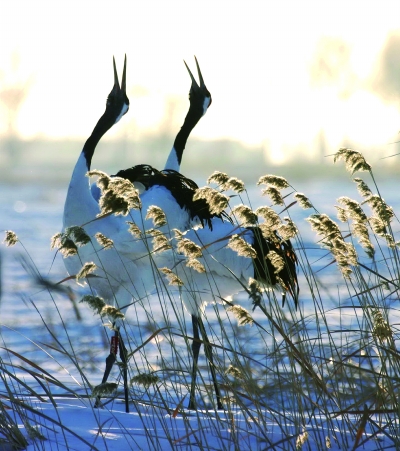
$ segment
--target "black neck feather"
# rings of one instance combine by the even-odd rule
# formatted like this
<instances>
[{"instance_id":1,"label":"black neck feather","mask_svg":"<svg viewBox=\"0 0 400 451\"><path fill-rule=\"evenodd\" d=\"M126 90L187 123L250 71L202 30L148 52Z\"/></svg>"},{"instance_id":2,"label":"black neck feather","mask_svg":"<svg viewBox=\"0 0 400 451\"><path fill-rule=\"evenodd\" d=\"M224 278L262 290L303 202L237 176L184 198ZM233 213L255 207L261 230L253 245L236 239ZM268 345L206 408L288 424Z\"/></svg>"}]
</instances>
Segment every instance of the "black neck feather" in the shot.
<instances>
[{"instance_id":1,"label":"black neck feather","mask_svg":"<svg viewBox=\"0 0 400 451\"><path fill-rule=\"evenodd\" d=\"M202 110L197 108L190 108L183 124L175 139L174 144L174 148L177 154L177 159L179 164L181 164L182 157L186 144L188 138L191 132L198 122L202 116Z\"/></svg>"},{"instance_id":2,"label":"black neck feather","mask_svg":"<svg viewBox=\"0 0 400 451\"><path fill-rule=\"evenodd\" d=\"M107 131L112 127L113 123L107 115L108 114L104 114L100 119L96 125L92 133L85 143L83 150L86 159L87 169L90 170L92 158L94 154L97 145L100 140Z\"/></svg>"}]
</instances>

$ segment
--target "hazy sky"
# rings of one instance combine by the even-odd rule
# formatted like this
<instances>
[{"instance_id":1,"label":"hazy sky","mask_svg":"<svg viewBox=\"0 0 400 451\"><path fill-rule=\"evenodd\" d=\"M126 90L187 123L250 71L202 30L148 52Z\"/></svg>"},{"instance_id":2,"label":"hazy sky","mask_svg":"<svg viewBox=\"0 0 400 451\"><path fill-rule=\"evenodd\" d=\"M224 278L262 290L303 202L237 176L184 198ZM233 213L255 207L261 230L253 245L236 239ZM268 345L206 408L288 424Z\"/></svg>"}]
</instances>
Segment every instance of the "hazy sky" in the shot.
<instances>
[{"instance_id":1,"label":"hazy sky","mask_svg":"<svg viewBox=\"0 0 400 451\"><path fill-rule=\"evenodd\" d=\"M206 83L213 96L212 106L195 131L195 135L204 139L226 137L265 147L279 162L299 149L308 157L313 158L319 137L326 139L327 151L334 150L346 139L362 147L380 147L386 155L391 152L388 142L396 139L400 124L399 98L382 88L390 77L391 64L387 62L388 72L379 85L384 53L391 41L395 49L400 31L400 1L263 1L112 1L25 1L3 2L0 20L0 79L1 87L30 80L30 90L19 115L18 130L22 136L87 137L104 110L106 97L113 84L112 55L116 57L118 72L122 71L124 53L128 59L128 92L131 103L130 111L112 131L111 135L134 137L159 126L164 117L164 127L171 123L174 133L182 121L188 105L189 77L183 64L183 58L194 69L193 54L198 57ZM19 66L15 64L15 55L19 55ZM400 70L392 76L400 79ZM169 110L168 120L163 116Z\"/></svg>"}]
</instances>

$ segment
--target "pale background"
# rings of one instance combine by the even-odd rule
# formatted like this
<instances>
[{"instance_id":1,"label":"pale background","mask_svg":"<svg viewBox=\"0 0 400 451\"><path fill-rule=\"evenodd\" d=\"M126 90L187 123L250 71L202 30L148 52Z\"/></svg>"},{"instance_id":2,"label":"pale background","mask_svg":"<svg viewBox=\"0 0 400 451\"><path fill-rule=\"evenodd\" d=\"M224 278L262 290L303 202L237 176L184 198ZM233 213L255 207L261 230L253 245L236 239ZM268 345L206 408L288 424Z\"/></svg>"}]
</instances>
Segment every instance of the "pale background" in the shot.
<instances>
[{"instance_id":1,"label":"pale background","mask_svg":"<svg viewBox=\"0 0 400 451\"><path fill-rule=\"evenodd\" d=\"M147 2L131 1L23 1L3 2L0 20L0 139L6 142L1 161L10 166L10 137L30 143L29 158L40 157L40 149L31 146L33 142L74 140L74 145L49 155L55 166L58 158L66 159L70 171L82 146L104 109L106 97L112 86L112 55L116 57L118 72L122 71L124 53L128 59L128 93L131 103L130 111L106 137L141 142L152 134L173 138L184 118L190 81L182 60L195 70L193 55L197 55L207 85L213 96L212 107L193 133L193 137L202 140L230 140L242 143L249 151L259 151L270 163L316 163L342 146L352 146L364 152L369 159L382 165L388 162L380 158L399 152L397 146L390 143L398 140L400 125L400 1L233 1L172 1ZM26 146L18 145L19 165L28 151ZM139 152L137 160L131 153L132 164L147 163ZM10 108L12 95L17 95L19 108ZM162 150L166 158L171 142L169 138ZM390 158L389 165L397 164L395 158Z\"/></svg>"}]
</instances>

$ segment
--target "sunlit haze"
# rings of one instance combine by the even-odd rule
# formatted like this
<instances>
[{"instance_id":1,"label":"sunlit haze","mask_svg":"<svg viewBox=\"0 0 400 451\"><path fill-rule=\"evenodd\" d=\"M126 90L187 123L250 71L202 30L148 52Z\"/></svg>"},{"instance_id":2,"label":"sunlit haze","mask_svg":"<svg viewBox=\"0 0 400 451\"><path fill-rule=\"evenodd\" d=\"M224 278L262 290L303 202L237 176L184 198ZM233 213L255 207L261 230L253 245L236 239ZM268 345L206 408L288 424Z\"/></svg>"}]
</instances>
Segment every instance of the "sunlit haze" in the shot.
<instances>
[{"instance_id":1,"label":"sunlit haze","mask_svg":"<svg viewBox=\"0 0 400 451\"><path fill-rule=\"evenodd\" d=\"M206 117L193 132L200 139L230 138L250 145L263 146L277 164L298 155L313 161L323 142L326 154L349 142L361 149L380 148L383 156L393 153L389 143L396 140L400 127L399 92L382 89L382 83L391 78L400 78L400 73L383 73L387 64L382 56L390 53L387 45L400 42L400 4L399 0L376 2L356 1L282 1L278 2L260 1L199 1L173 1L147 2L110 2L92 1L78 2L26 1L2 3L1 26L0 81L2 87L28 82L27 96L17 117L16 129L23 138L86 138L104 109L106 97L113 84L112 55L116 56L117 68L121 74L125 52L128 60L127 73L128 94L131 104L130 111L111 132L111 136L123 136L133 139L171 122L176 132L188 106L189 77L182 60L195 70L193 54L198 58L207 86L212 93L213 103ZM5 111L2 110L0 131L4 135L7 131Z\"/></svg>"}]
</instances>

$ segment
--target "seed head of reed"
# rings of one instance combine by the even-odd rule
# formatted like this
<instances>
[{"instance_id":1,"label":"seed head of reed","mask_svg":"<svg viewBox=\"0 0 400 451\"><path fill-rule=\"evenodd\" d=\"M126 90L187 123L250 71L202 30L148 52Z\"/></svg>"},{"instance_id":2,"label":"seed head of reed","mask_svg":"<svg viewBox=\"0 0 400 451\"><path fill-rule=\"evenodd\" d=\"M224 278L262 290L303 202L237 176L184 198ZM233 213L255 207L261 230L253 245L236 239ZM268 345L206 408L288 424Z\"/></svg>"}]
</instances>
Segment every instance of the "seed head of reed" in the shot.
<instances>
[{"instance_id":1,"label":"seed head of reed","mask_svg":"<svg viewBox=\"0 0 400 451\"><path fill-rule=\"evenodd\" d=\"M238 326L244 326L248 324L252 326L254 324L254 320L250 314L246 309L241 306L237 305L232 305L234 306L229 306L227 309L228 312L232 312L238 322Z\"/></svg>"},{"instance_id":2,"label":"seed head of reed","mask_svg":"<svg viewBox=\"0 0 400 451\"><path fill-rule=\"evenodd\" d=\"M186 263L186 266L198 272L199 273L205 273L206 271L205 267L200 261L195 258L189 258Z\"/></svg>"},{"instance_id":3,"label":"seed head of reed","mask_svg":"<svg viewBox=\"0 0 400 451\"><path fill-rule=\"evenodd\" d=\"M64 234L69 237L73 239L76 245L80 247L85 245L89 243L91 240L89 236L85 231L83 227L77 226L72 226L67 228L66 229L64 233Z\"/></svg>"},{"instance_id":4,"label":"seed head of reed","mask_svg":"<svg viewBox=\"0 0 400 451\"><path fill-rule=\"evenodd\" d=\"M294 197L297 201L299 203L300 207L304 209L308 209L313 208L313 206L310 200L302 193L296 193L294 196Z\"/></svg>"},{"instance_id":5,"label":"seed head of reed","mask_svg":"<svg viewBox=\"0 0 400 451\"><path fill-rule=\"evenodd\" d=\"M111 179L110 176L102 171L98 170L91 170L85 175L88 177L97 177L96 185L102 190L102 191L108 189L109 183Z\"/></svg>"},{"instance_id":6,"label":"seed head of reed","mask_svg":"<svg viewBox=\"0 0 400 451\"><path fill-rule=\"evenodd\" d=\"M348 148L340 148L334 156L334 162L339 161L337 160L343 159L346 165L346 169L353 174L358 171L371 171L371 166L367 163L365 159L361 153Z\"/></svg>"},{"instance_id":7,"label":"seed head of reed","mask_svg":"<svg viewBox=\"0 0 400 451\"><path fill-rule=\"evenodd\" d=\"M280 176L277 176L269 174L269 175L262 176L257 183L257 185L265 184L266 185L270 185L274 187L278 190L281 190L289 187L290 186L286 179Z\"/></svg>"},{"instance_id":8,"label":"seed head of reed","mask_svg":"<svg viewBox=\"0 0 400 451\"><path fill-rule=\"evenodd\" d=\"M286 223L287 224L281 224L278 228L277 230L283 240L289 240L293 238L298 234L298 230L295 224L290 218L286 217L284 219Z\"/></svg>"},{"instance_id":9,"label":"seed head of reed","mask_svg":"<svg viewBox=\"0 0 400 451\"><path fill-rule=\"evenodd\" d=\"M118 384L117 383L105 382L107 383L100 384L94 387L91 394L92 397L99 397L97 396L103 397L107 397L112 395L116 392L118 388Z\"/></svg>"},{"instance_id":10,"label":"seed head of reed","mask_svg":"<svg viewBox=\"0 0 400 451\"><path fill-rule=\"evenodd\" d=\"M229 189L239 194L243 192L245 188L244 182L235 177L230 177L226 183L221 187L225 190L229 190Z\"/></svg>"},{"instance_id":11,"label":"seed head of reed","mask_svg":"<svg viewBox=\"0 0 400 451\"><path fill-rule=\"evenodd\" d=\"M241 256L254 259L257 258L257 254L253 247L242 238L239 235L235 234L230 239L227 245L228 247L236 252L237 252L238 256Z\"/></svg>"},{"instance_id":12,"label":"seed head of reed","mask_svg":"<svg viewBox=\"0 0 400 451\"><path fill-rule=\"evenodd\" d=\"M283 198L280 192L277 188L273 186L270 186L263 190L262 189L262 193L263 197L265 195L269 197L274 205L276 205L283 206L284 204Z\"/></svg>"},{"instance_id":13,"label":"seed head of reed","mask_svg":"<svg viewBox=\"0 0 400 451\"><path fill-rule=\"evenodd\" d=\"M255 279L251 278L249 278L248 291L249 297L252 299L253 309L254 312L255 307L260 306L263 297L262 292L260 285Z\"/></svg>"},{"instance_id":14,"label":"seed head of reed","mask_svg":"<svg viewBox=\"0 0 400 451\"><path fill-rule=\"evenodd\" d=\"M305 431L302 434L298 435L298 436L296 440L296 449L301 449L308 439L309 434L307 433L309 432Z\"/></svg>"},{"instance_id":15,"label":"seed head of reed","mask_svg":"<svg viewBox=\"0 0 400 451\"><path fill-rule=\"evenodd\" d=\"M353 200L346 196L341 196L343 197L338 198L338 202L346 209L346 216L360 223L366 222L367 221L367 217L363 210L362 210L361 206L357 201Z\"/></svg>"},{"instance_id":16,"label":"seed head of reed","mask_svg":"<svg viewBox=\"0 0 400 451\"><path fill-rule=\"evenodd\" d=\"M258 220L258 218L257 214L252 211L250 207L249 207L242 204L233 208L231 215L232 216L236 215L237 216L238 216L241 221L243 226L245 227L250 226L257 224Z\"/></svg>"},{"instance_id":17,"label":"seed head of reed","mask_svg":"<svg viewBox=\"0 0 400 451\"><path fill-rule=\"evenodd\" d=\"M258 226L261 231L264 238L278 245L280 245L281 241L275 230L270 228L266 223L262 223Z\"/></svg>"},{"instance_id":18,"label":"seed head of reed","mask_svg":"<svg viewBox=\"0 0 400 451\"><path fill-rule=\"evenodd\" d=\"M154 229L148 229L150 230L145 231L153 237L152 243L154 252L160 253L172 248L172 247L166 235L161 232L160 230Z\"/></svg>"},{"instance_id":19,"label":"seed head of reed","mask_svg":"<svg viewBox=\"0 0 400 451\"><path fill-rule=\"evenodd\" d=\"M18 238L15 232L8 230L9 231L5 231L5 237L3 241L3 242L7 247L11 247L15 245L18 241Z\"/></svg>"},{"instance_id":20,"label":"seed head of reed","mask_svg":"<svg viewBox=\"0 0 400 451\"><path fill-rule=\"evenodd\" d=\"M128 226L129 224L129 230L128 228L129 233L135 237L135 238L139 238L142 236L142 232L140 228L133 222L129 221L127 221Z\"/></svg>"},{"instance_id":21,"label":"seed head of reed","mask_svg":"<svg viewBox=\"0 0 400 451\"><path fill-rule=\"evenodd\" d=\"M90 295L85 295L80 301L80 303L84 303L88 305L91 310L93 310L96 314L100 314L102 310L105 306L106 305L104 301L101 297Z\"/></svg>"},{"instance_id":22,"label":"seed head of reed","mask_svg":"<svg viewBox=\"0 0 400 451\"><path fill-rule=\"evenodd\" d=\"M393 332L390 326L384 317L379 309L372 310L373 327L372 332L372 336L382 342L393 339Z\"/></svg>"},{"instance_id":23,"label":"seed head of reed","mask_svg":"<svg viewBox=\"0 0 400 451\"><path fill-rule=\"evenodd\" d=\"M352 225L352 231L353 235L359 239L359 242L366 252L369 258L373 258L375 251L374 252L374 247L371 241L370 240L368 229L365 223L363 221L362 223L355 221Z\"/></svg>"},{"instance_id":24,"label":"seed head of reed","mask_svg":"<svg viewBox=\"0 0 400 451\"><path fill-rule=\"evenodd\" d=\"M238 193L244 192L245 188L244 182L235 177L230 177L225 173L220 172L216 171L207 179L207 184L216 183L222 191L232 190Z\"/></svg>"},{"instance_id":25,"label":"seed head of reed","mask_svg":"<svg viewBox=\"0 0 400 451\"><path fill-rule=\"evenodd\" d=\"M91 241L90 238L82 227L73 226L66 229L64 233L58 233L53 236L51 240L51 248L57 248L61 253L65 257L76 255L78 250L78 246L80 247L85 245Z\"/></svg>"},{"instance_id":26,"label":"seed head of reed","mask_svg":"<svg viewBox=\"0 0 400 451\"><path fill-rule=\"evenodd\" d=\"M148 208L145 220L150 219L154 220L153 221L154 227L161 227L167 224L166 216L164 212L160 207L153 205Z\"/></svg>"},{"instance_id":27,"label":"seed head of reed","mask_svg":"<svg viewBox=\"0 0 400 451\"><path fill-rule=\"evenodd\" d=\"M102 309L99 316L103 317L107 316L110 320L110 321L114 322L119 319L124 319L125 315L117 308L113 306L109 305L105 305Z\"/></svg>"},{"instance_id":28,"label":"seed head of reed","mask_svg":"<svg viewBox=\"0 0 400 451\"><path fill-rule=\"evenodd\" d=\"M166 276L169 281L169 285L174 286L183 286L184 284L182 280L171 270L169 268L163 267L165 268L159 268L159 269L162 273L166 275Z\"/></svg>"},{"instance_id":29,"label":"seed head of reed","mask_svg":"<svg viewBox=\"0 0 400 451\"><path fill-rule=\"evenodd\" d=\"M80 271L76 275L76 280L78 284L81 279L87 278L89 274L93 273L97 268L96 264L93 262L86 262L82 267Z\"/></svg>"},{"instance_id":30,"label":"seed head of reed","mask_svg":"<svg viewBox=\"0 0 400 451\"><path fill-rule=\"evenodd\" d=\"M99 205L101 210L99 216L111 213L118 215L127 215L131 209L141 209L141 203L138 192L129 180L119 177L110 177L106 174L100 171L90 171L88 174L89 177L94 176L98 176L97 184L101 190L102 193L99 201Z\"/></svg>"},{"instance_id":31,"label":"seed head of reed","mask_svg":"<svg viewBox=\"0 0 400 451\"><path fill-rule=\"evenodd\" d=\"M341 238L341 233L337 225L328 215L324 214L315 214L306 219L310 223L311 227L317 234L322 236L325 238L330 239L336 236L340 236Z\"/></svg>"},{"instance_id":32,"label":"seed head of reed","mask_svg":"<svg viewBox=\"0 0 400 451\"><path fill-rule=\"evenodd\" d=\"M159 377L153 374L149 373L140 373L130 379L130 385L136 384L142 386L146 389L159 383L161 380Z\"/></svg>"},{"instance_id":33,"label":"seed head of reed","mask_svg":"<svg viewBox=\"0 0 400 451\"><path fill-rule=\"evenodd\" d=\"M102 233L98 232L95 236L97 241L103 248L104 249L110 249L112 248L114 244L112 239L108 238L104 235Z\"/></svg>"},{"instance_id":34,"label":"seed head of reed","mask_svg":"<svg viewBox=\"0 0 400 451\"><path fill-rule=\"evenodd\" d=\"M205 199L208 204L210 208L210 212L214 214L220 214L228 207L229 201L229 197L210 187L204 187L196 190L196 191L193 197L194 201L201 199Z\"/></svg>"},{"instance_id":35,"label":"seed head of reed","mask_svg":"<svg viewBox=\"0 0 400 451\"><path fill-rule=\"evenodd\" d=\"M281 220L279 216L272 208L265 206L256 209L255 213L264 219L264 224L270 228L271 230L275 230L280 226L281 222Z\"/></svg>"},{"instance_id":36,"label":"seed head of reed","mask_svg":"<svg viewBox=\"0 0 400 451\"><path fill-rule=\"evenodd\" d=\"M337 216L340 221L345 223L349 220L348 216L348 212L347 209L344 208L337 205L335 205L335 207L337 210Z\"/></svg>"},{"instance_id":37,"label":"seed head of reed","mask_svg":"<svg viewBox=\"0 0 400 451\"><path fill-rule=\"evenodd\" d=\"M358 264L357 254L353 245L345 242L339 229L336 223L329 218L326 214L311 215L307 220L311 225L312 228L315 232L323 237L322 243L330 250L336 261L344 277L348 278L352 272L351 267Z\"/></svg>"},{"instance_id":38,"label":"seed head of reed","mask_svg":"<svg viewBox=\"0 0 400 451\"><path fill-rule=\"evenodd\" d=\"M214 171L213 174L211 174L207 180L207 184L216 183L214 184L220 185L224 185L229 180L229 176L225 173L218 171Z\"/></svg>"},{"instance_id":39,"label":"seed head of reed","mask_svg":"<svg viewBox=\"0 0 400 451\"><path fill-rule=\"evenodd\" d=\"M376 195L372 195L365 200L369 205L373 211L376 216L382 220L385 224L389 224L394 216L393 208L388 205L379 195L375 194Z\"/></svg>"},{"instance_id":40,"label":"seed head of reed","mask_svg":"<svg viewBox=\"0 0 400 451\"><path fill-rule=\"evenodd\" d=\"M270 251L267 255L268 260L269 259L275 270L274 271L275 274L278 274L284 269L285 265L284 259L278 253L274 251Z\"/></svg>"},{"instance_id":41,"label":"seed head of reed","mask_svg":"<svg viewBox=\"0 0 400 451\"><path fill-rule=\"evenodd\" d=\"M366 198L372 195L372 192L366 183L360 178L354 178L353 180L357 185L357 189L361 196Z\"/></svg>"},{"instance_id":42,"label":"seed head of reed","mask_svg":"<svg viewBox=\"0 0 400 451\"><path fill-rule=\"evenodd\" d=\"M202 257L202 251L200 247L195 243L187 238L183 238L178 241L177 248L178 252L190 258L198 258Z\"/></svg>"},{"instance_id":43,"label":"seed head of reed","mask_svg":"<svg viewBox=\"0 0 400 451\"><path fill-rule=\"evenodd\" d=\"M246 378L244 374L236 367L230 364L226 371L226 375L230 376L236 379L243 380L247 379Z\"/></svg>"}]
</instances>

